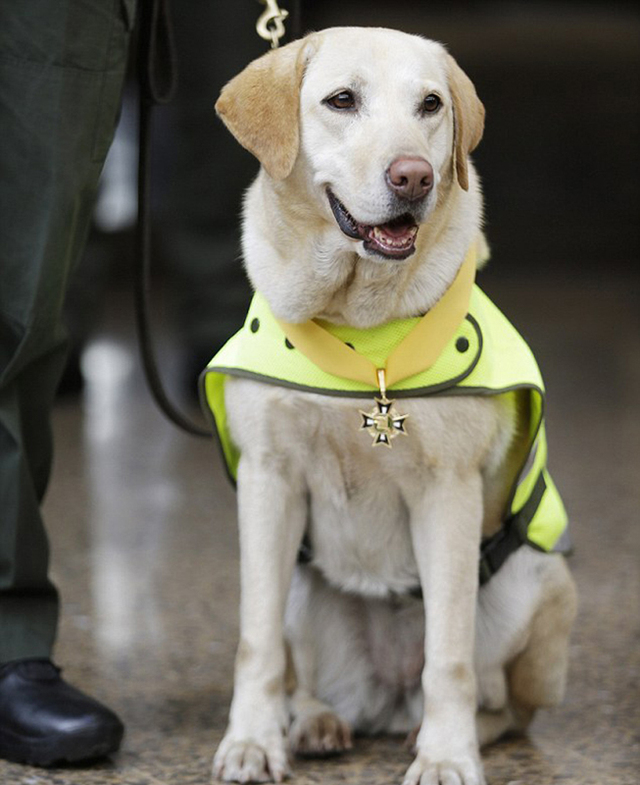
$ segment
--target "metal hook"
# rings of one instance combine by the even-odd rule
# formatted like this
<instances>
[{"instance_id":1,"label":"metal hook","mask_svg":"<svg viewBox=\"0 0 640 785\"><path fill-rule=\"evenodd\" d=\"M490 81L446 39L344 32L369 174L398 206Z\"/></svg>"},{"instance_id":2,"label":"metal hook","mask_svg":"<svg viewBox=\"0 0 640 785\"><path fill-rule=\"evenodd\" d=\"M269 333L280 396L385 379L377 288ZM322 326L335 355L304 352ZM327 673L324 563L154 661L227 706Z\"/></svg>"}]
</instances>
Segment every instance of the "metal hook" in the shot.
<instances>
[{"instance_id":1,"label":"metal hook","mask_svg":"<svg viewBox=\"0 0 640 785\"><path fill-rule=\"evenodd\" d=\"M270 42L272 48L277 48L280 40L285 34L284 20L288 17L288 10L279 8L277 0L259 0L266 6L265 9L258 19L256 25L256 30L259 36L265 40Z\"/></svg>"}]
</instances>

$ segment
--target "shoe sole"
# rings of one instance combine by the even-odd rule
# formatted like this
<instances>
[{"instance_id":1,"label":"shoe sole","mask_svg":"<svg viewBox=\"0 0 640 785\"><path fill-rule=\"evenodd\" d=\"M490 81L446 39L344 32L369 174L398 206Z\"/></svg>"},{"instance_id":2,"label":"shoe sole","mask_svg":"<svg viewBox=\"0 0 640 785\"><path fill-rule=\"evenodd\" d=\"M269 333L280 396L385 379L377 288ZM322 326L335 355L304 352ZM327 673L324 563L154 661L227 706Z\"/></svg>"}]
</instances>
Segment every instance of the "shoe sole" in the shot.
<instances>
[{"instance_id":1,"label":"shoe sole","mask_svg":"<svg viewBox=\"0 0 640 785\"><path fill-rule=\"evenodd\" d=\"M110 732L102 733L97 740L95 733L87 734L78 734L73 736L59 735L35 739L22 737L0 729L0 758L13 762L46 768L64 764L76 764L101 758L116 752L119 748L124 734L124 729L115 728Z\"/></svg>"}]
</instances>

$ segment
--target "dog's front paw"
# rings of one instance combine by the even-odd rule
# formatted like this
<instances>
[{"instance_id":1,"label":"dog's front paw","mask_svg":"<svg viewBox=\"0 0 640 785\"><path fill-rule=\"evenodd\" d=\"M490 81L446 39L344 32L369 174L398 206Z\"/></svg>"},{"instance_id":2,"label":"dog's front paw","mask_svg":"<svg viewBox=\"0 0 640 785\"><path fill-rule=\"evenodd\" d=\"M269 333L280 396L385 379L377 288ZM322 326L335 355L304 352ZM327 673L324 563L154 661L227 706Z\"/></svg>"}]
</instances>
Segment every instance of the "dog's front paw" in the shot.
<instances>
[{"instance_id":1,"label":"dog's front paw","mask_svg":"<svg viewBox=\"0 0 640 785\"><path fill-rule=\"evenodd\" d=\"M324 757L338 754L352 748L351 727L330 710L304 713L296 717L290 729L290 746L294 753L301 756L316 757Z\"/></svg>"},{"instance_id":2,"label":"dog's front paw","mask_svg":"<svg viewBox=\"0 0 640 785\"><path fill-rule=\"evenodd\" d=\"M415 760L406 773L403 785L486 785L481 762L478 757L470 755L463 755L448 759L435 756L428 756L419 752Z\"/></svg>"},{"instance_id":3,"label":"dog's front paw","mask_svg":"<svg viewBox=\"0 0 640 785\"><path fill-rule=\"evenodd\" d=\"M213 777L224 781L245 783L260 782L282 782L290 773L285 740L280 732L266 735L260 739L242 739L228 732L220 744L213 761Z\"/></svg>"}]
</instances>

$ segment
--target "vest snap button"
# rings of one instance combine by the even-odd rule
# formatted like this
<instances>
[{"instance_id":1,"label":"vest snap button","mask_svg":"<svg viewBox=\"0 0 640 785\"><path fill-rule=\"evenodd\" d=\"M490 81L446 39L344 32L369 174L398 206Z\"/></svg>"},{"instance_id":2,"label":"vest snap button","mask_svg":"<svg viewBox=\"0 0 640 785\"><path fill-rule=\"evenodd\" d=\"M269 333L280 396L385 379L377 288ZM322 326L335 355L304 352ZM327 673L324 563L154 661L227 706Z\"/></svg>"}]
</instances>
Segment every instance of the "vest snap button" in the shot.
<instances>
[{"instance_id":1,"label":"vest snap button","mask_svg":"<svg viewBox=\"0 0 640 785\"><path fill-rule=\"evenodd\" d=\"M286 348L291 350L295 348L293 344L289 341L289 339L285 337L285 344Z\"/></svg>"},{"instance_id":2,"label":"vest snap button","mask_svg":"<svg viewBox=\"0 0 640 785\"><path fill-rule=\"evenodd\" d=\"M469 340L465 337L459 337L456 342L456 348L460 353L464 353L468 350L470 345Z\"/></svg>"},{"instance_id":3,"label":"vest snap button","mask_svg":"<svg viewBox=\"0 0 640 785\"><path fill-rule=\"evenodd\" d=\"M258 318L254 318L251 323L250 328L253 333L255 333L259 330L260 324L260 322Z\"/></svg>"}]
</instances>

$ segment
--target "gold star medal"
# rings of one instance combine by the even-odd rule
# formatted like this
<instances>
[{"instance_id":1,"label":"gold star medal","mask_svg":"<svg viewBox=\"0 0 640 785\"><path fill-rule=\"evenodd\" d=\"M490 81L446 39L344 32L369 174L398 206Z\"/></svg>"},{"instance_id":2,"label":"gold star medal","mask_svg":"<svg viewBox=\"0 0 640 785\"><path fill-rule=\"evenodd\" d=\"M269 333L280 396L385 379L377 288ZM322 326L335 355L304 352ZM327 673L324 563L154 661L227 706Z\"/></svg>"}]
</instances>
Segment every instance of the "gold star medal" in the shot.
<instances>
[{"instance_id":1,"label":"gold star medal","mask_svg":"<svg viewBox=\"0 0 640 785\"><path fill-rule=\"evenodd\" d=\"M386 382L384 369L378 369L377 373L380 390L380 397L375 398L376 407L370 412L359 411L362 417L361 430L368 430L373 438L372 446L383 444L390 448L392 447L391 441L399 434L408 435L405 426L405 421L409 415L395 414L391 411L395 401L387 399L386 392Z\"/></svg>"}]
</instances>

